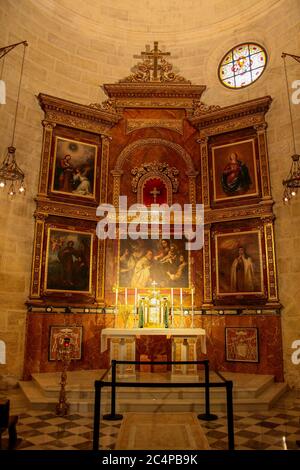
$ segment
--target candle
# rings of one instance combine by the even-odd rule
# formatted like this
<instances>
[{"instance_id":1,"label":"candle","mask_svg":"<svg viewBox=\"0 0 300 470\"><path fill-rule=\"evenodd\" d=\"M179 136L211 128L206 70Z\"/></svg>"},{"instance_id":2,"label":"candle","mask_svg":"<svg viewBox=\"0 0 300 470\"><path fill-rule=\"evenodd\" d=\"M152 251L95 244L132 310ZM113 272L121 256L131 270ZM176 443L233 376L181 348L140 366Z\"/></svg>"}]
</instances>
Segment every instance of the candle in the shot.
<instances>
[{"instance_id":1,"label":"candle","mask_svg":"<svg viewBox=\"0 0 300 470\"><path fill-rule=\"evenodd\" d=\"M181 287L180 289L180 310L181 308L180 313L180 327L182 328L184 326L183 321L184 323L183 316L183 291Z\"/></svg>"},{"instance_id":2,"label":"candle","mask_svg":"<svg viewBox=\"0 0 300 470\"><path fill-rule=\"evenodd\" d=\"M286 440L286 436L284 436L282 437L283 445L283 450L288 450L287 447Z\"/></svg>"},{"instance_id":3,"label":"candle","mask_svg":"<svg viewBox=\"0 0 300 470\"><path fill-rule=\"evenodd\" d=\"M118 298L119 290L117 286L115 289L115 309L114 314L115 312L114 319L114 328L118 327L117 326L117 322L118 308Z\"/></svg>"},{"instance_id":4,"label":"candle","mask_svg":"<svg viewBox=\"0 0 300 470\"><path fill-rule=\"evenodd\" d=\"M193 329L194 326L194 287L192 287L191 294L192 311L192 320L191 325Z\"/></svg>"},{"instance_id":5,"label":"candle","mask_svg":"<svg viewBox=\"0 0 300 470\"><path fill-rule=\"evenodd\" d=\"M135 288L135 294L134 305L136 309L137 306L137 288Z\"/></svg>"},{"instance_id":6,"label":"candle","mask_svg":"<svg viewBox=\"0 0 300 470\"><path fill-rule=\"evenodd\" d=\"M171 289L171 325L173 328L174 324L174 291L172 287Z\"/></svg>"},{"instance_id":7,"label":"candle","mask_svg":"<svg viewBox=\"0 0 300 470\"><path fill-rule=\"evenodd\" d=\"M125 289L125 303L126 307L128 303L127 288L125 288Z\"/></svg>"}]
</instances>

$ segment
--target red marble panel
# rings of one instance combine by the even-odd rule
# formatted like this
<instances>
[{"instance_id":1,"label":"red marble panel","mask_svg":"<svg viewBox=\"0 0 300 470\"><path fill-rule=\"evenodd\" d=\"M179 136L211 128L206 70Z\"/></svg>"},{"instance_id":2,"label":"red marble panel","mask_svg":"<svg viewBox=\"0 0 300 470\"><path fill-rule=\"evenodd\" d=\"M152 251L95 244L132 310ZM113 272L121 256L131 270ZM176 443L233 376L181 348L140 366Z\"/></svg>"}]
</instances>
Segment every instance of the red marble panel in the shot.
<instances>
[{"instance_id":1,"label":"red marble panel","mask_svg":"<svg viewBox=\"0 0 300 470\"><path fill-rule=\"evenodd\" d=\"M153 365L152 367L152 371L155 372L166 372L168 368L168 366L163 364L159 364L157 365ZM161 361L168 361L168 359L167 354L157 354L159 355L154 355L153 360L158 362Z\"/></svg>"},{"instance_id":2,"label":"red marble panel","mask_svg":"<svg viewBox=\"0 0 300 470\"><path fill-rule=\"evenodd\" d=\"M50 326L63 325L74 325L83 327L82 352L82 359L71 362L69 370L103 369L108 367L109 359L108 351L100 354L101 329L113 326L113 316L100 314L71 314L67 315L61 314L29 313L27 321L27 340L25 352L24 369L24 380L30 379L31 374L41 372L49 372L60 371L62 367L61 362L51 361L48 360L49 341L49 332Z\"/></svg>"},{"instance_id":3,"label":"red marble panel","mask_svg":"<svg viewBox=\"0 0 300 470\"><path fill-rule=\"evenodd\" d=\"M210 361L210 365L213 370L274 375L277 381L283 381L283 367L280 316L264 315L243 316L231 315L222 316L208 315L198 316L194 317L194 326L204 328L207 335L207 356L202 355L199 346L198 353L198 358L203 359L207 357ZM24 379L29 379L32 373L61 371L61 362L48 361L49 335L49 326L54 325L61 325L65 324L83 326L82 360L71 362L70 370L100 369L108 367L109 361L108 351L100 354L100 338L102 328L113 327L113 316L107 314L103 315L89 314L64 315L58 314L35 314L28 314L27 329L27 339L24 366ZM259 363L231 362L225 360L225 327L257 327L259 335ZM137 360L171 360L171 341L164 336L141 336L137 341Z\"/></svg>"},{"instance_id":4,"label":"red marble panel","mask_svg":"<svg viewBox=\"0 0 300 470\"><path fill-rule=\"evenodd\" d=\"M144 364L140 364L139 369L142 372L151 372L151 365ZM150 360L151 360L149 356L145 354L140 354L139 359L140 361L145 362L150 362ZM138 370L138 367L137 368Z\"/></svg>"},{"instance_id":5,"label":"red marble panel","mask_svg":"<svg viewBox=\"0 0 300 470\"><path fill-rule=\"evenodd\" d=\"M243 373L270 374L275 376L276 381L284 381L283 371L281 321L279 316L267 315L249 315L245 316L229 315L224 316L204 315L200 317L198 315L195 320L195 326L201 327L206 330L207 338L207 357L210 361L210 365L213 370L237 372ZM259 355L259 363L243 362L232 362L226 361L225 350L225 327L258 327ZM199 357L203 357L199 352Z\"/></svg>"},{"instance_id":6,"label":"red marble panel","mask_svg":"<svg viewBox=\"0 0 300 470\"><path fill-rule=\"evenodd\" d=\"M171 359L171 340L166 338L166 336L146 336L142 335L136 342L136 359L138 360L165 361L163 360L170 361ZM161 370L165 370L170 369L170 366L168 367L161 365ZM154 370L159 371L156 368L160 366L154 366L151 369L153 372ZM140 371L145 370L141 364ZM145 366L147 370L149 366Z\"/></svg>"}]
</instances>

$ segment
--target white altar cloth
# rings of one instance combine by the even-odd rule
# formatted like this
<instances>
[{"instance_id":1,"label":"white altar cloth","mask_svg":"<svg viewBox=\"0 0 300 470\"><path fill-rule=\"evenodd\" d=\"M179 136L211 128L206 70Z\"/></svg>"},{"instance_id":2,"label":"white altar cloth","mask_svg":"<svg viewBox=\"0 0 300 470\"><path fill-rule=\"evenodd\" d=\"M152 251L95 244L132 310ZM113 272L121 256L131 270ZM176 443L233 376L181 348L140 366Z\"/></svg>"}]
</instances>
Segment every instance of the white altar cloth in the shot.
<instances>
[{"instance_id":1,"label":"white altar cloth","mask_svg":"<svg viewBox=\"0 0 300 470\"><path fill-rule=\"evenodd\" d=\"M133 328L129 329L119 328L107 328L102 330L101 335L101 354L108 349L108 344L107 342L108 338L117 337L123 337L133 336L138 337L144 335L150 336L155 335L163 335L169 337L195 337L199 338L202 353L206 354L206 334L204 329L200 328Z\"/></svg>"}]
</instances>

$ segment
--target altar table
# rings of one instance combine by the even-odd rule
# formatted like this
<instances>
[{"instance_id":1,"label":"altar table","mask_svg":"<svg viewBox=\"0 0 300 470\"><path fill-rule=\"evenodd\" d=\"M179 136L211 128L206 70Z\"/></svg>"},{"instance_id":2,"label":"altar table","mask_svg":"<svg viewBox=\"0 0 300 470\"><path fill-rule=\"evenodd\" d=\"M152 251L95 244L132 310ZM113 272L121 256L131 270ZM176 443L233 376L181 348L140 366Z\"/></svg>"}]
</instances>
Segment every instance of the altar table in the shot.
<instances>
[{"instance_id":1,"label":"altar table","mask_svg":"<svg viewBox=\"0 0 300 470\"><path fill-rule=\"evenodd\" d=\"M108 349L108 339L110 339L110 362L112 359L124 361L135 361L136 342L136 338L145 335L150 336L157 335L162 335L171 338L172 342L172 360L177 361L197 361L197 351L196 346L199 339L201 352L206 354L206 334L204 329L200 328L133 328L129 329L117 328L107 328L102 330L101 335L101 354ZM186 380L189 376L194 379L197 375L197 365L187 364L179 365L172 365L172 379L176 380L181 378ZM135 376L135 364L131 365L122 365L118 366L118 377L130 377Z\"/></svg>"}]
</instances>

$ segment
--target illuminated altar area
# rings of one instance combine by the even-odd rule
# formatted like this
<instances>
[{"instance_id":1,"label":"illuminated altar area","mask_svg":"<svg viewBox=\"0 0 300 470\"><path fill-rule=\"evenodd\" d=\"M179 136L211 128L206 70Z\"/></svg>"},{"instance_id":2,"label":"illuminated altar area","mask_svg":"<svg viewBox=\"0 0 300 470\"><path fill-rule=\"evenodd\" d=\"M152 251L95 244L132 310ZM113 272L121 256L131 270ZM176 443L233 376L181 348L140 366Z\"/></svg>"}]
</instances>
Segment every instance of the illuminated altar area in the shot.
<instances>
[{"instance_id":1,"label":"illuminated altar area","mask_svg":"<svg viewBox=\"0 0 300 470\"><path fill-rule=\"evenodd\" d=\"M110 360L136 361L136 339L145 336L163 336L171 339L172 361L197 361L197 340L199 340L201 353L206 354L205 330L201 328L194 328L194 307L193 303L194 289L190 289L191 301L191 311L183 309L183 288L178 289L180 301L179 310L174 307L174 289L171 288L169 297L166 293L161 294L154 280L151 288L147 293L139 294L138 289L134 287L134 305L129 305L128 300L128 289L126 288L122 291L125 304L118 304L120 288L115 288L116 299L114 328L104 328L101 333L101 354L108 349L108 340L110 340L109 356ZM173 365L171 377L176 380L181 378L185 380L189 378L195 380L197 376L197 365ZM135 376L135 365L120 365L118 369L119 377L130 377ZM175 319L175 309L178 314Z\"/></svg>"},{"instance_id":2,"label":"illuminated altar area","mask_svg":"<svg viewBox=\"0 0 300 470\"><path fill-rule=\"evenodd\" d=\"M194 326L194 287L188 289L178 288L180 301L179 305L175 306L174 301L174 288L167 290L165 288L162 294L155 281L153 281L149 290L140 293L138 288L131 289L115 287L115 305L114 309L115 317L115 327L123 326L125 328L129 327L148 328L158 328L181 327L189 325L192 329ZM190 307L185 309L183 303L183 292L190 296ZM128 300L128 292L134 292L134 303L130 304ZM124 303L119 303L120 296L123 292ZM175 316L175 310L178 315Z\"/></svg>"},{"instance_id":3,"label":"illuminated altar area","mask_svg":"<svg viewBox=\"0 0 300 470\"><path fill-rule=\"evenodd\" d=\"M134 358L138 360L195 359L206 353L212 368L221 371L273 375L276 381L283 381L281 323L274 242L274 214L268 166L267 131L266 116L273 100L269 95L226 107L201 101L206 86L194 84L175 72L155 42L153 50L143 51L131 74L117 82L102 85L108 100L102 103L80 104L41 93L38 98L44 116L40 182L36 202L32 274L28 306L24 375L27 380L35 373L57 371L54 358L55 338L67 329L76 341L77 355L70 367L77 371L108 367L112 358ZM120 201L120 196L126 196L128 205L142 204L148 208L153 204L204 205L204 244L197 250L186 251L184 238L177 238L179 224L171 220L169 238L163 236L163 226L155 230L155 237L101 239L97 238L98 206L103 203L116 208L116 222L129 225L136 222L133 215L124 214ZM245 164L252 179L249 187L227 194L223 179L233 154ZM81 172L85 173L87 193L82 193L76 182ZM241 265L249 267L246 277ZM195 372L180 370L182 376ZM71 156L71 168L65 156Z\"/></svg>"}]
</instances>

